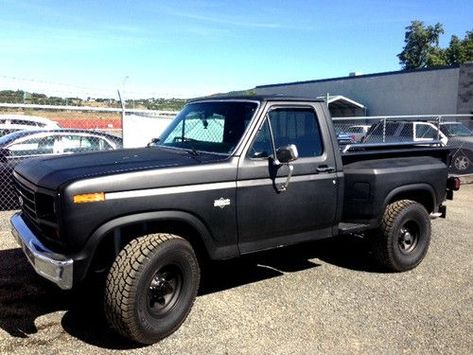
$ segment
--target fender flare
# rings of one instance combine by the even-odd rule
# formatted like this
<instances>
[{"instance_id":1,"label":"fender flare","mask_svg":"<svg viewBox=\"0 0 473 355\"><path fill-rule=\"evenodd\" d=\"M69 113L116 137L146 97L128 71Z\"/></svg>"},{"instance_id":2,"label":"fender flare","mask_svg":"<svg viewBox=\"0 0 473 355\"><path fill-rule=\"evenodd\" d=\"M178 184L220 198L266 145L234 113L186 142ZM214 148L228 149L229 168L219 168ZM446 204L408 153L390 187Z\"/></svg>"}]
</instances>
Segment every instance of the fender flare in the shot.
<instances>
[{"instance_id":1,"label":"fender flare","mask_svg":"<svg viewBox=\"0 0 473 355\"><path fill-rule=\"evenodd\" d=\"M401 186L394 189L390 191L384 200L383 207L383 212L391 200L397 195L408 192L414 191L418 191L427 192L431 197L434 209L436 208L437 204L437 200L436 196L435 191L431 185L424 183L417 184L413 184Z\"/></svg>"},{"instance_id":2,"label":"fender flare","mask_svg":"<svg viewBox=\"0 0 473 355\"><path fill-rule=\"evenodd\" d=\"M113 219L103 224L94 231L79 254L73 258L77 261L81 261L80 270L77 275L81 280L85 277L98 247L106 235L118 228L125 227L130 225L148 222L176 222L183 223L194 229L199 233L199 237L203 244L208 254L211 259L228 259L239 255L239 251L237 245L231 246L218 246L215 240L208 229L200 219L190 213L181 211L154 211L128 215Z\"/></svg>"}]
</instances>

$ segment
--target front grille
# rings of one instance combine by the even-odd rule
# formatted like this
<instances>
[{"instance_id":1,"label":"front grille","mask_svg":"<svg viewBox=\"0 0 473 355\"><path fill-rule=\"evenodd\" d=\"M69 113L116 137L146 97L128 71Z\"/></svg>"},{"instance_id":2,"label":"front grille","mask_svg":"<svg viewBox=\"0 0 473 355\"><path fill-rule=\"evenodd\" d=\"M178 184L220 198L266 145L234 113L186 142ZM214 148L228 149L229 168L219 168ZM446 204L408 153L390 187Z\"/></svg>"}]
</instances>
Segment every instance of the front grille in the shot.
<instances>
[{"instance_id":1,"label":"front grille","mask_svg":"<svg viewBox=\"0 0 473 355\"><path fill-rule=\"evenodd\" d=\"M38 191L34 185L22 182L20 178L15 177L15 185L21 208L24 216L25 216L28 223L35 231L45 238L52 240L57 240L58 236L57 232L58 228L57 220L54 209L54 196L43 192Z\"/></svg>"}]
</instances>

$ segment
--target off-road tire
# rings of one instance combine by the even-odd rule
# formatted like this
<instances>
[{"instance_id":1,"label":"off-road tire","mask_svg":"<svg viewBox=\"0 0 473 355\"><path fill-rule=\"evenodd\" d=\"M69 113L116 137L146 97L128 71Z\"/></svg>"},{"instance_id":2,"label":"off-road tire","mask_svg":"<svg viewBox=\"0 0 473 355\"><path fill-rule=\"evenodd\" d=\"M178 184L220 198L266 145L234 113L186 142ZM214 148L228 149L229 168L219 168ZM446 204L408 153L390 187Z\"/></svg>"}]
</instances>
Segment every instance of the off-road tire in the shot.
<instances>
[{"instance_id":1,"label":"off-road tire","mask_svg":"<svg viewBox=\"0 0 473 355\"><path fill-rule=\"evenodd\" d=\"M381 225L370 237L374 256L379 264L386 270L397 272L406 271L414 268L422 261L426 254L430 243L431 233L431 226L429 214L423 205L410 200L400 200L388 205L384 213Z\"/></svg>"},{"instance_id":2,"label":"off-road tire","mask_svg":"<svg viewBox=\"0 0 473 355\"><path fill-rule=\"evenodd\" d=\"M106 278L104 305L106 317L111 326L121 335L135 342L143 344L152 344L164 338L177 330L184 321L192 308L198 290L200 279L200 271L196 256L189 242L178 236L170 234L153 234L134 239L122 249L113 264ZM170 295L160 295L172 289ZM166 281L167 276L171 279Z\"/></svg>"}]
</instances>

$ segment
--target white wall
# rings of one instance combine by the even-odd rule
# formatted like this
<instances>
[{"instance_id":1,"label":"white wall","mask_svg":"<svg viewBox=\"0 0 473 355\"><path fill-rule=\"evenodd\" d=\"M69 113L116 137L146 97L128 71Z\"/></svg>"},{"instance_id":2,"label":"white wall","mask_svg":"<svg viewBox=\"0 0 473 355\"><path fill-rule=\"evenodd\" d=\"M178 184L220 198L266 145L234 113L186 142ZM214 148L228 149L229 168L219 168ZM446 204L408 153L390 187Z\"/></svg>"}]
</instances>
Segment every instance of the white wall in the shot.
<instances>
[{"instance_id":1,"label":"white wall","mask_svg":"<svg viewBox=\"0 0 473 355\"><path fill-rule=\"evenodd\" d=\"M173 117L153 117L130 114L127 114L123 120L123 144L124 148L144 147L154 138L158 138L164 130L173 119Z\"/></svg>"}]
</instances>

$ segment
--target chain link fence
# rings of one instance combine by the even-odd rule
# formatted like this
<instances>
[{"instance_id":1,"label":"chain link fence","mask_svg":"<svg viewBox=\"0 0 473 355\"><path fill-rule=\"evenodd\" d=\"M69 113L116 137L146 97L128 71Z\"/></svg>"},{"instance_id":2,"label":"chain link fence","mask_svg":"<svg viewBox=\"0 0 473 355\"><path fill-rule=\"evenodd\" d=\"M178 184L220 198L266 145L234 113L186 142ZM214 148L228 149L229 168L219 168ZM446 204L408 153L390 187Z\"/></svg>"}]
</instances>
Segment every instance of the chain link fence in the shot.
<instances>
[{"instance_id":1,"label":"chain link fence","mask_svg":"<svg viewBox=\"0 0 473 355\"><path fill-rule=\"evenodd\" d=\"M411 145L415 143L420 145L424 144L444 146L452 149L450 173L455 174L473 174L473 115L457 115L425 115L403 116L378 116L333 118L338 141L343 152L356 147L381 144Z\"/></svg>"},{"instance_id":2,"label":"chain link fence","mask_svg":"<svg viewBox=\"0 0 473 355\"><path fill-rule=\"evenodd\" d=\"M55 106L28 104L0 104L0 210L13 210L19 207L18 199L13 185L12 174L14 168L18 163L27 159L38 157L46 157L64 154L73 154L82 152L105 151L119 149L126 147L142 147L147 145L152 138L158 137L177 112L169 111L131 110L116 108L109 108L74 106Z\"/></svg>"},{"instance_id":3,"label":"chain link fence","mask_svg":"<svg viewBox=\"0 0 473 355\"><path fill-rule=\"evenodd\" d=\"M0 104L0 209L5 210L18 209L18 199L13 187L12 176L13 169L18 162L31 158L83 152L102 151L133 147L143 147L159 136L176 115L174 111L131 110L121 108L109 108L15 104ZM372 117L355 117L333 118L338 141L342 151L354 146L361 147L368 144L400 144L407 143L429 144L433 143L452 148L452 161L450 172L456 174L473 173L473 115L422 115L424 116ZM219 142L223 133L223 118L216 116L203 121L199 118L186 120L185 137L198 141ZM208 125L204 131L194 129L203 124Z\"/></svg>"}]
</instances>

